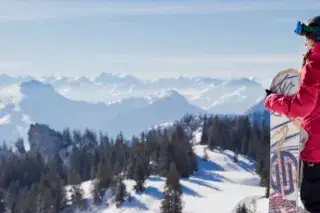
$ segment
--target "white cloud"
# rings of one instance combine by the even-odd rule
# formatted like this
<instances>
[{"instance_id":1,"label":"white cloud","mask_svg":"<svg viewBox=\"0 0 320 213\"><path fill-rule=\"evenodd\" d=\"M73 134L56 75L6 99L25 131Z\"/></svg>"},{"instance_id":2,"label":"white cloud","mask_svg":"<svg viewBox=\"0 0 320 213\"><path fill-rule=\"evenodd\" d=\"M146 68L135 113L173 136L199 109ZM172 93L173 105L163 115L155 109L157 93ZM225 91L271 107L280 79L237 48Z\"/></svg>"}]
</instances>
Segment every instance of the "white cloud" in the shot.
<instances>
[{"instance_id":1,"label":"white cloud","mask_svg":"<svg viewBox=\"0 0 320 213\"><path fill-rule=\"evenodd\" d=\"M121 3L102 1L90 2L92 1L64 2L60 1L51 2L47 1L35 2L27 2L15 1L2 1L0 4L0 21L17 20L29 20L52 19L86 16L113 15L146 14L198 14L239 11L254 11L261 10L265 11L270 10L313 10L317 11L317 8L320 8L320 2L315 0L311 0L307 3L303 1L297 1L293 0L289 1L265 1L261 2L257 1L246 1L225 3L221 2L205 3L152 3L134 3L130 2L126 3L122 1Z\"/></svg>"}]
</instances>

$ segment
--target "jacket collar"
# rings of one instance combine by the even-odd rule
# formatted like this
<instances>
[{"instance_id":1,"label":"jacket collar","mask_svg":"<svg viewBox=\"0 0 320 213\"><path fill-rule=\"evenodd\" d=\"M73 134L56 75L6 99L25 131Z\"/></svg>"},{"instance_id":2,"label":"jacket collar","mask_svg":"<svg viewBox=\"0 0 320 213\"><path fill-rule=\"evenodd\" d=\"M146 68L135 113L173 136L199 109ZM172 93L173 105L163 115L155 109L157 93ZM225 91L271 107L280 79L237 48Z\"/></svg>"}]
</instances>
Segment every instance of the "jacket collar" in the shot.
<instances>
[{"instance_id":1,"label":"jacket collar","mask_svg":"<svg viewBox=\"0 0 320 213\"><path fill-rule=\"evenodd\" d=\"M317 55L319 55L320 53L320 42L316 42L318 43L315 43L313 47L311 49L311 53Z\"/></svg>"},{"instance_id":2,"label":"jacket collar","mask_svg":"<svg viewBox=\"0 0 320 213\"><path fill-rule=\"evenodd\" d=\"M307 59L310 61L315 61L320 62L320 42L316 42L318 43L315 43L313 47L311 49L311 56Z\"/></svg>"}]
</instances>

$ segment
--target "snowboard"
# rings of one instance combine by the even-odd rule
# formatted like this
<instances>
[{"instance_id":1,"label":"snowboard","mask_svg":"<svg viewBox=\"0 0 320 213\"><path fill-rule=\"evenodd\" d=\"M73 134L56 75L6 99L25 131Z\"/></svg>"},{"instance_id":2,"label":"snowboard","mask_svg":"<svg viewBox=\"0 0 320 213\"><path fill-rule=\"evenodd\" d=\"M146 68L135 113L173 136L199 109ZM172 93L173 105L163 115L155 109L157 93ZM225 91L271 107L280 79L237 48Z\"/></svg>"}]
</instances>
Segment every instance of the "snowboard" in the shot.
<instances>
[{"instance_id":1,"label":"snowboard","mask_svg":"<svg viewBox=\"0 0 320 213\"><path fill-rule=\"evenodd\" d=\"M308 137L307 133L300 125L300 119L298 118L293 119L276 112L270 112L270 176L269 187L270 185L269 194L269 213L295 213L300 212L302 207L299 194L301 174L300 176L301 167L299 157L300 152L303 148L304 143L306 142ZM274 93L286 95L290 96L296 94L299 89L301 83L300 72L294 69L290 68L278 73L273 79L271 83L270 88Z\"/></svg>"}]
</instances>

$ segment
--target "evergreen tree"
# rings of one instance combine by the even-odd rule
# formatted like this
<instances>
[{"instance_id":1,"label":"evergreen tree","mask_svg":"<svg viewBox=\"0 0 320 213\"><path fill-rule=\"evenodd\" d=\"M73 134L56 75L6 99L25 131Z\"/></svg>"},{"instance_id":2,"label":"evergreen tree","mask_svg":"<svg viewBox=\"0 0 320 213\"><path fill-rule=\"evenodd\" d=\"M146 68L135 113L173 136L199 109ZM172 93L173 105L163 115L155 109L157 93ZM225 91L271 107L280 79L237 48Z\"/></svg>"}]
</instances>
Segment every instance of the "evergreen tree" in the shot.
<instances>
[{"instance_id":1,"label":"evergreen tree","mask_svg":"<svg viewBox=\"0 0 320 213\"><path fill-rule=\"evenodd\" d=\"M208 133L209 135L209 125L207 121L207 117L205 115L202 127L202 133L200 143L202 145L208 144L209 137Z\"/></svg>"},{"instance_id":2,"label":"evergreen tree","mask_svg":"<svg viewBox=\"0 0 320 213\"><path fill-rule=\"evenodd\" d=\"M183 209L181 196L182 194L182 188L180 184L180 180L179 178L180 176L174 163L171 163L169 172L167 176L164 194L164 198L162 202L161 203L161 213L182 213L182 209Z\"/></svg>"},{"instance_id":3,"label":"evergreen tree","mask_svg":"<svg viewBox=\"0 0 320 213\"><path fill-rule=\"evenodd\" d=\"M221 135L219 134L219 130L216 122L214 122L214 124L209 128L209 132L208 147L211 151L212 150L218 147L220 143L219 140L220 142Z\"/></svg>"},{"instance_id":4,"label":"evergreen tree","mask_svg":"<svg viewBox=\"0 0 320 213\"><path fill-rule=\"evenodd\" d=\"M24 140L21 138L20 138L16 141L15 145L18 152L18 153L22 155L26 153L26 150L24 144Z\"/></svg>"},{"instance_id":5,"label":"evergreen tree","mask_svg":"<svg viewBox=\"0 0 320 213\"><path fill-rule=\"evenodd\" d=\"M243 205L238 205L237 210L236 208L236 213L249 213L249 212L246 206L244 205L246 204L241 204Z\"/></svg>"},{"instance_id":6,"label":"evergreen tree","mask_svg":"<svg viewBox=\"0 0 320 213\"><path fill-rule=\"evenodd\" d=\"M170 142L168 134L166 130L165 130L163 135L161 138L161 143L159 155L159 164L157 168L157 174L161 175L162 176L166 176L169 169L170 164L173 160L173 144Z\"/></svg>"},{"instance_id":7,"label":"evergreen tree","mask_svg":"<svg viewBox=\"0 0 320 213\"><path fill-rule=\"evenodd\" d=\"M265 191L265 197L269 199L270 193L270 188L269 184L268 184Z\"/></svg>"},{"instance_id":8,"label":"evergreen tree","mask_svg":"<svg viewBox=\"0 0 320 213\"><path fill-rule=\"evenodd\" d=\"M71 135L70 130L71 129L67 128L63 130L62 135L62 141L61 148L65 148L69 147L72 143L72 139Z\"/></svg>"},{"instance_id":9,"label":"evergreen tree","mask_svg":"<svg viewBox=\"0 0 320 213\"><path fill-rule=\"evenodd\" d=\"M125 200L125 198L127 195L126 187L124 183L123 182L122 178L120 178L117 180L117 184L115 194L115 200L117 208L119 208Z\"/></svg>"},{"instance_id":10,"label":"evergreen tree","mask_svg":"<svg viewBox=\"0 0 320 213\"><path fill-rule=\"evenodd\" d=\"M96 177L96 179L94 182L93 192L94 202L96 204L101 204L105 191L109 188L113 180L112 173L113 175L111 167L110 162L107 158L105 162L102 161L98 166L98 169Z\"/></svg>"},{"instance_id":11,"label":"evergreen tree","mask_svg":"<svg viewBox=\"0 0 320 213\"><path fill-rule=\"evenodd\" d=\"M173 160L178 170L181 177L186 178L193 174L196 169L196 155L194 154L191 142L191 137L187 135L182 125L178 124L177 125L176 124L172 133L172 137L171 141L173 148L172 152L173 154Z\"/></svg>"},{"instance_id":12,"label":"evergreen tree","mask_svg":"<svg viewBox=\"0 0 320 213\"><path fill-rule=\"evenodd\" d=\"M141 158L138 158L134 173L134 179L136 182L136 186L135 184L134 188L136 191L137 192L143 192L145 188L144 187L144 183L147 177L145 172L146 168L144 163Z\"/></svg>"},{"instance_id":13,"label":"evergreen tree","mask_svg":"<svg viewBox=\"0 0 320 213\"><path fill-rule=\"evenodd\" d=\"M38 185L37 183L33 183L31 187L31 189L26 192L25 200L24 213L32 213L36 212L36 206L37 196L39 192L38 191Z\"/></svg>"},{"instance_id":14,"label":"evergreen tree","mask_svg":"<svg viewBox=\"0 0 320 213\"><path fill-rule=\"evenodd\" d=\"M203 159L204 161L208 161L208 157L209 159L207 151L207 147L205 147L204 150L204 155Z\"/></svg>"},{"instance_id":15,"label":"evergreen tree","mask_svg":"<svg viewBox=\"0 0 320 213\"><path fill-rule=\"evenodd\" d=\"M80 209L84 209L88 206L86 206L86 202L83 198L83 191L81 187L81 182L79 174L74 173L73 179L74 178L73 182L75 183L72 187L71 203L77 205Z\"/></svg>"},{"instance_id":16,"label":"evergreen tree","mask_svg":"<svg viewBox=\"0 0 320 213\"><path fill-rule=\"evenodd\" d=\"M100 185L100 181L97 179L93 181L93 186L92 190L93 198L93 203L97 205L101 204L102 203L103 195L102 191L103 191L102 187Z\"/></svg>"},{"instance_id":17,"label":"evergreen tree","mask_svg":"<svg viewBox=\"0 0 320 213\"><path fill-rule=\"evenodd\" d=\"M6 208L5 203L4 189L3 191L0 187L0 213L4 213L5 211L5 206Z\"/></svg>"},{"instance_id":18,"label":"evergreen tree","mask_svg":"<svg viewBox=\"0 0 320 213\"><path fill-rule=\"evenodd\" d=\"M9 186L5 200L6 205L6 209L5 212L8 213L14 213L16 208L18 198L19 194L19 189L20 185L19 181L13 181L15 182L11 182L11 184Z\"/></svg>"},{"instance_id":19,"label":"evergreen tree","mask_svg":"<svg viewBox=\"0 0 320 213\"><path fill-rule=\"evenodd\" d=\"M234 163L238 163L238 153L234 153L233 159Z\"/></svg>"},{"instance_id":20,"label":"evergreen tree","mask_svg":"<svg viewBox=\"0 0 320 213\"><path fill-rule=\"evenodd\" d=\"M146 179L149 175L149 160L147 154L147 152L146 143L142 142L137 141L139 140L134 140L131 148L130 165L128 172L128 177L134 179L136 182L136 186L135 184L134 189L138 192L142 192L144 189L144 183Z\"/></svg>"}]
</instances>

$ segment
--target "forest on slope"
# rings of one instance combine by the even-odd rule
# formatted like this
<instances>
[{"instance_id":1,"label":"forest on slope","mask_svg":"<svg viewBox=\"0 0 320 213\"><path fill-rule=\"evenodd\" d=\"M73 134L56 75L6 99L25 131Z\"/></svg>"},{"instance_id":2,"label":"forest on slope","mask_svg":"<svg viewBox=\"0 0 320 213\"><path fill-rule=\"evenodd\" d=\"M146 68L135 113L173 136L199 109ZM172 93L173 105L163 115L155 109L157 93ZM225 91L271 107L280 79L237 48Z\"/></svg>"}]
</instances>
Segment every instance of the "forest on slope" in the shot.
<instances>
[{"instance_id":1,"label":"forest on slope","mask_svg":"<svg viewBox=\"0 0 320 213\"><path fill-rule=\"evenodd\" d=\"M200 144L206 145L209 150L219 149L223 150L228 149L235 152L234 161L237 161L237 154L246 155L256 161L256 171L261 177L261 185L268 188L269 164L269 128L264 122L258 123L251 120L249 116L240 116L228 117L209 115L201 117L186 115L180 120L175 122L173 126L160 127L156 129L151 129L127 140L120 132L116 138L110 138L107 133L96 133L88 129L83 132L66 129L61 132L50 130L50 136L54 137L54 149L50 145L50 141L39 141L32 133L33 129L39 127L38 124L31 125L29 133L29 143L30 149L26 150L23 139L17 140L15 149L10 148L4 144L0 149L0 212L49 213L58 213L65 210L71 210L77 207L84 209L89 208L79 184L88 180L94 180L93 196L94 204L99 205L105 203L105 194L110 193L119 209L125 200L130 200L130 196L127 192L126 187L123 183L123 179L130 179L135 181L135 192L143 192L146 179L152 174L167 178L161 210L164 213L174 209L176 213L181 211L180 199L181 191L178 179L190 177L198 168L196 156L194 152L193 133L201 127L202 133ZM71 193L65 190L65 186L71 186ZM42 135L40 130L36 136ZM67 196L68 192L72 196Z\"/></svg>"}]
</instances>

